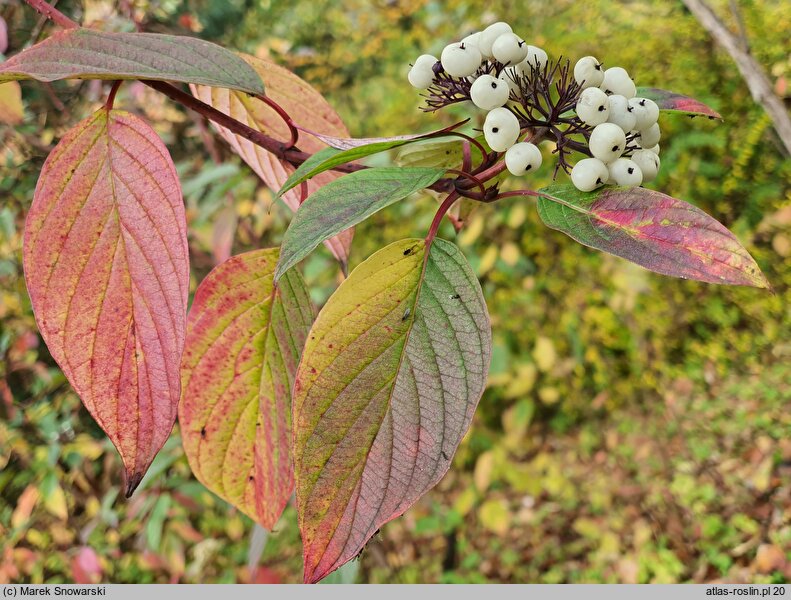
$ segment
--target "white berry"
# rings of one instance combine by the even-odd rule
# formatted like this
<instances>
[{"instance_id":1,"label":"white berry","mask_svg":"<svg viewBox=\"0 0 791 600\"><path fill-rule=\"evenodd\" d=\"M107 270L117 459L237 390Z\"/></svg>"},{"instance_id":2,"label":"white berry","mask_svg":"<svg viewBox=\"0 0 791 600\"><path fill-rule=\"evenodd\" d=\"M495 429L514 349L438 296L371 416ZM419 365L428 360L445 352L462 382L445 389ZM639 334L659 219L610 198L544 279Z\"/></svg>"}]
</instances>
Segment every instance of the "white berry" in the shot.
<instances>
[{"instance_id":1,"label":"white berry","mask_svg":"<svg viewBox=\"0 0 791 600\"><path fill-rule=\"evenodd\" d=\"M657 144L656 145L649 148L644 148L644 149L652 152L658 156L660 153L660 146L661 145Z\"/></svg>"},{"instance_id":2,"label":"white berry","mask_svg":"<svg viewBox=\"0 0 791 600\"><path fill-rule=\"evenodd\" d=\"M484 29L478 39L478 48L484 58L493 58L492 47L498 37L506 33L511 33L512 29L510 25L504 22L497 22Z\"/></svg>"},{"instance_id":3,"label":"white berry","mask_svg":"<svg viewBox=\"0 0 791 600\"><path fill-rule=\"evenodd\" d=\"M537 170L542 165L542 156L538 147L534 144L527 142L521 142L513 145L506 151L505 158L505 164L509 171L514 175L523 175L528 172Z\"/></svg>"},{"instance_id":4,"label":"white berry","mask_svg":"<svg viewBox=\"0 0 791 600\"><path fill-rule=\"evenodd\" d=\"M613 180L616 185L634 187L638 186L642 183L643 177L641 169L633 160L626 158L618 158L608 166L609 174L609 178Z\"/></svg>"},{"instance_id":5,"label":"white berry","mask_svg":"<svg viewBox=\"0 0 791 600\"><path fill-rule=\"evenodd\" d=\"M528 45L527 48L527 56L523 62L527 67L527 72L535 68L540 71L544 69L548 61L548 55L544 50L536 46Z\"/></svg>"},{"instance_id":6,"label":"white berry","mask_svg":"<svg viewBox=\"0 0 791 600\"><path fill-rule=\"evenodd\" d=\"M628 132L634 129L636 124L636 118L630 105L628 100L623 96L619 94L614 94L609 97L609 112L608 121L621 127L624 132Z\"/></svg>"},{"instance_id":7,"label":"white berry","mask_svg":"<svg viewBox=\"0 0 791 600\"><path fill-rule=\"evenodd\" d=\"M588 88L583 90L576 105L576 112L580 119L587 125L594 126L604 123L608 120L610 108L609 107L609 98L604 92L597 88Z\"/></svg>"},{"instance_id":8,"label":"white berry","mask_svg":"<svg viewBox=\"0 0 791 600\"><path fill-rule=\"evenodd\" d=\"M501 63L514 65L522 61L527 57L528 51L528 45L516 35L513 33L506 33L499 36L492 45L492 54L495 59Z\"/></svg>"},{"instance_id":9,"label":"white berry","mask_svg":"<svg viewBox=\"0 0 791 600\"><path fill-rule=\"evenodd\" d=\"M599 87L609 95L614 94L619 94L624 96L628 99L633 98L636 93L636 86L626 70L620 67L612 67L604 71L604 76L602 82Z\"/></svg>"},{"instance_id":10,"label":"white berry","mask_svg":"<svg viewBox=\"0 0 791 600\"><path fill-rule=\"evenodd\" d=\"M461 42L463 45L474 47L480 51L479 46L479 42L482 32L479 31L469 35L462 39Z\"/></svg>"},{"instance_id":11,"label":"white berry","mask_svg":"<svg viewBox=\"0 0 791 600\"><path fill-rule=\"evenodd\" d=\"M425 54L417 58L414 63L408 74L409 83L414 87L418 89L425 89L430 86L434 78L434 73L433 68L437 61L437 58L431 55Z\"/></svg>"},{"instance_id":12,"label":"white berry","mask_svg":"<svg viewBox=\"0 0 791 600\"><path fill-rule=\"evenodd\" d=\"M481 54L477 48L460 43L455 43L447 46L443 49L441 56L441 63L446 73L453 77L466 77L474 74L480 66L482 59Z\"/></svg>"},{"instance_id":13,"label":"white berry","mask_svg":"<svg viewBox=\"0 0 791 600\"><path fill-rule=\"evenodd\" d=\"M593 156L606 163L612 162L623 154L626 144L626 139L624 131L617 125L610 123L603 123L595 127L591 134L589 142L589 148Z\"/></svg>"},{"instance_id":14,"label":"white berry","mask_svg":"<svg viewBox=\"0 0 791 600\"><path fill-rule=\"evenodd\" d=\"M609 175L607 166L601 161L595 158L585 158L576 163L571 172L571 179L574 186L579 190L585 192L589 192L605 184Z\"/></svg>"},{"instance_id":15,"label":"white berry","mask_svg":"<svg viewBox=\"0 0 791 600\"><path fill-rule=\"evenodd\" d=\"M642 148L645 148L655 146L661 140L661 132L658 123L655 123L647 129L640 131L638 142Z\"/></svg>"},{"instance_id":16,"label":"white berry","mask_svg":"<svg viewBox=\"0 0 791 600\"><path fill-rule=\"evenodd\" d=\"M650 150L637 150L632 154L631 159L634 162L639 166L643 177L643 182L651 181L656 178L661 162L658 155Z\"/></svg>"},{"instance_id":17,"label":"white berry","mask_svg":"<svg viewBox=\"0 0 791 600\"><path fill-rule=\"evenodd\" d=\"M604 73L598 60L592 56L586 56L581 59L575 64L574 71L574 77L576 82L584 89L592 87L598 87L602 82L604 78Z\"/></svg>"},{"instance_id":18,"label":"white berry","mask_svg":"<svg viewBox=\"0 0 791 600\"><path fill-rule=\"evenodd\" d=\"M636 123L635 128L639 130L646 130L658 121L659 113L659 107L654 101L644 98L632 98L628 101L632 108L636 118Z\"/></svg>"},{"instance_id":19,"label":"white berry","mask_svg":"<svg viewBox=\"0 0 791 600\"><path fill-rule=\"evenodd\" d=\"M507 83L489 74L485 74L478 77L473 83L470 90L470 96L473 103L478 107L484 110L490 110L504 105L507 101L510 94L510 89Z\"/></svg>"},{"instance_id":20,"label":"white berry","mask_svg":"<svg viewBox=\"0 0 791 600\"><path fill-rule=\"evenodd\" d=\"M519 135L520 129L517 117L509 110L503 107L492 109L487 115L483 127L485 139L490 148L496 152L504 152L515 143Z\"/></svg>"}]
</instances>

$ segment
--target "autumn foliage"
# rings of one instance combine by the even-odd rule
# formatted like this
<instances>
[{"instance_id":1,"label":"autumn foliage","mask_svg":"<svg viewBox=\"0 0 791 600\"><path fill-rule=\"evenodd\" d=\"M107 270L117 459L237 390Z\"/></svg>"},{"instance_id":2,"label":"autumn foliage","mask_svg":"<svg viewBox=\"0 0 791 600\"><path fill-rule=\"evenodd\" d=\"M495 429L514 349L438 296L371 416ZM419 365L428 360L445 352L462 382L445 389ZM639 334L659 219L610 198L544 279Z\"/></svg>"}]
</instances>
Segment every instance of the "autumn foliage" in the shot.
<instances>
[{"instance_id":1,"label":"autumn foliage","mask_svg":"<svg viewBox=\"0 0 791 600\"><path fill-rule=\"evenodd\" d=\"M499 190L502 156L485 148L468 121L426 133L354 140L336 112L316 90L284 67L197 39L148 33L109 33L78 27L61 14L55 20L66 28L0 64L0 80L100 79L114 82L105 105L70 129L59 141L42 168L25 227L24 256L25 279L41 335L76 393L118 450L124 466L125 494L131 497L178 419L188 464L199 481L267 529L273 528L294 492L303 544L305 582L317 582L358 555L379 528L402 514L442 479L471 423L487 381L492 352L492 329L482 287L459 246L436 235L446 215L461 229L460 204L489 204L507 198L534 199L542 223L584 244L662 274L711 283L771 288L755 261L726 226L688 202L648 189L610 187L583 194L563 181L541 189ZM143 82L212 121L220 137L295 213L279 248L263 248L228 258L202 280L189 306L188 230L180 181L166 145L142 118L114 107L115 91L129 79ZM346 273L354 227L380 210L427 189L439 196L439 208L425 236L392 242L356 267L317 312L298 264L323 243ZM718 118L718 112L691 98L656 88L641 88L665 113ZM359 160L405 146L426 153L412 164L367 166ZM74 561L86 582L93 577L94 557L80 551ZM424 159L453 156L453 167ZM173 83L189 85L189 94Z\"/></svg>"}]
</instances>

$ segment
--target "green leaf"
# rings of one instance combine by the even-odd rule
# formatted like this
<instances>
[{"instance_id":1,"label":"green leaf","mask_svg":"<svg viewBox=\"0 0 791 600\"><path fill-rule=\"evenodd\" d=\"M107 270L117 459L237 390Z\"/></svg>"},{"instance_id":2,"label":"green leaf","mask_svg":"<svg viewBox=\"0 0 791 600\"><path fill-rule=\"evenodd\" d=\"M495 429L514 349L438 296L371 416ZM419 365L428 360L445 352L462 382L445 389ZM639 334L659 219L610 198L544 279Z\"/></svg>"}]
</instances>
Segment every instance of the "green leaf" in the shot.
<instances>
[{"instance_id":1,"label":"green leaf","mask_svg":"<svg viewBox=\"0 0 791 600\"><path fill-rule=\"evenodd\" d=\"M384 167L368 169L352 173L327 184L313 193L300 207L285 234L275 275L275 282L288 270L304 258L322 241L362 221L383 208L433 184L445 173L445 169Z\"/></svg>"},{"instance_id":2,"label":"green leaf","mask_svg":"<svg viewBox=\"0 0 791 600\"><path fill-rule=\"evenodd\" d=\"M448 133L457 129L469 121L469 118L438 130L424 133L382 137L357 138L339 137L317 132L300 126L299 129L310 134L329 146L341 150L348 150L377 143L392 142L409 142L436 137Z\"/></svg>"},{"instance_id":3,"label":"green leaf","mask_svg":"<svg viewBox=\"0 0 791 600\"><path fill-rule=\"evenodd\" d=\"M571 185L554 185L539 191L544 195L538 199L539 216L545 224L568 235L582 244L619 256L655 272L672 276L718 284L743 285L765 288L771 287L754 260L729 230L695 206L661 193L643 188L608 187L589 193L580 192Z\"/></svg>"},{"instance_id":4,"label":"green leaf","mask_svg":"<svg viewBox=\"0 0 791 600\"><path fill-rule=\"evenodd\" d=\"M330 146L314 155L299 167L286 181L277 194L282 195L299 184L337 166L358 160L379 153L419 141L443 135L457 128L467 121L463 121L442 129L422 134L406 135L384 138L340 138L311 132L310 133ZM321 159L317 159L317 154L321 154Z\"/></svg>"},{"instance_id":5,"label":"green leaf","mask_svg":"<svg viewBox=\"0 0 791 600\"><path fill-rule=\"evenodd\" d=\"M47 82L68 78L117 80L122 79L143 79L201 84L215 87L235 89L254 94L262 94L264 90L261 78L242 58L218 45L197 38L147 33L125 33L105 32L83 28L76 28L58 32L43 41L14 56L0 66L0 81L31 79Z\"/></svg>"},{"instance_id":6,"label":"green leaf","mask_svg":"<svg viewBox=\"0 0 791 600\"><path fill-rule=\"evenodd\" d=\"M714 119L722 119L720 114L705 104L693 98L658 88L640 87L636 91L636 96L651 99L659 106L660 111L676 113L692 116L704 116Z\"/></svg>"},{"instance_id":7,"label":"green leaf","mask_svg":"<svg viewBox=\"0 0 791 600\"><path fill-rule=\"evenodd\" d=\"M148 548L155 552L158 551L161 543L163 528L171 503L171 496L167 493L163 493L158 497L154 506L146 521L145 530L146 540Z\"/></svg>"},{"instance_id":8,"label":"green leaf","mask_svg":"<svg viewBox=\"0 0 791 600\"><path fill-rule=\"evenodd\" d=\"M286 180L283 185L277 193L277 196L281 196L290 190L311 178L318 173L328 170L343 163L343 162L333 164L336 156L344 152L332 147L327 147L312 155L295 170ZM326 169L320 169L326 163L331 165Z\"/></svg>"},{"instance_id":9,"label":"green leaf","mask_svg":"<svg viewBox=\"0 0 791 600\"><path fill-rule=\"evenodd\" d=\"M456 168L463 163L463 141L459 139L447 139L445 140L434 140L406 146L400 150L395 160L400 166L409 167L433 167ZM471 145L471 156L473 164L478 164L482 158L477 146ZM475 139L486 147L483 135Z\"/></svg>"},{"instance_id":10,"label":"green leaf","mask_svg":"<svg viewBox=\"0 0 791 600\"><path fill-rule=\"evenodd\" d=\"M293 400L295 471L299 525L302 533L306 582L315 582L355 557L380 526L406 511L446 474L456 450L468 428L485 385L491 353L491 327L481 288L469 264L454 244L437 238L430 246L422 239L405 239L385 247L356 268L325 305L311 330L296 377Z\"/></svg>"}]
</instances>

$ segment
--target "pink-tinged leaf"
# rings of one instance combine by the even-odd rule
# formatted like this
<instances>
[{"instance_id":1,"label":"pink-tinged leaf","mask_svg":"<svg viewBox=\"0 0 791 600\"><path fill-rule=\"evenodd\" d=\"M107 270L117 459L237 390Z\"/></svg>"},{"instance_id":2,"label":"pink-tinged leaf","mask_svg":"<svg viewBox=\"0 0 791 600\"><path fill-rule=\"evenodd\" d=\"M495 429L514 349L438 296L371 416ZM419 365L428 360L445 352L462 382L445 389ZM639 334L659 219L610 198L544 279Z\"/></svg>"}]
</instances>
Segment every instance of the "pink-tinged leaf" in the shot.
<instances>
[{"instance_id":1,"label":"pink-tinged leaf","mask_svg":"<svg viewBox=\"0 0 791 600\"><path fill-rule=\"evenodd\" d=\"M438 130L420 134L410 134L397 136L366 138L349 138L337 137L316 132L306 128L299 126L300 130L312 135L331 147L340 150L349 150L360 147L375 144L383 144L384 149L388 149L393 148L408 142L434 138L443 136L457 129L468 122L469 118L462 121Z\"/></svg>"},{"instance_id":2,"label":"pink-tinged leaf","mask_svg":"<svg viewBox=\"0 0 791 600\"><path fill-rule=\"evenodd\" d=\"M194 474L207 487L268 529L273 528L294 489L291 449L291 391L298 362L314 313L304 282L296 270L292 270L274 287L273 276L279 253L278 249L263 249L235 256L218 266L203 280L196 293L188 318L187 339L182 361L182 397L179 407L179 419L185 451Z\"/></svg>"},{"instance_id":3,"label":"pink-tinged leaf","mask_svg":"<svg viewBox=\"0 0 791 600\"><path fill-rule=\"evenodd\" d=\"M229 201L229 205L222 209L216 214L212 231L211 247L215 264L219 264L230 258L235 237L238 221L238 216L235 207L231 201L230 194L228 194Z\"/></svg>"},{"instance_id":4,"label":"pink-tinged leaf","mask_svg":"<svg viewBox=\"0 0 791 600\"><path fill-rule=\"evenodd\" d=\"M8 47L8 33L6 21L0 16L0 54L5 53Z\"/></svg>"},{"instance_id":5,"label":"pink-tinged leaf","mask_svg":"<svg viewBox=\"0 0 791 600\"><path fill-rule=\"evenodd\" d=\"M176 416L180 385L178 368L184 343L189 276L186 223L181 190L174 165L163 143L145 122L124 111L101 109L71 129L51 152L43 167L25 225L24 256L25 276L38 326L50 351L86 407L117 448L125 466L127 496L133 492L170 433Z\"/></svg>"},{"instance_id":6,"label":"pink-tinged leaf","mask_svg":"<svg viewBox=\"0 0 791 600\"><path fill-rule=\"evenodd\" d=\"M78 549L71 561L72 576L75 584L96 584L100 582L102 577L102 567L98 556L94 550L88 546L83 546Z\"/></svg>"},{"instance_id":7,"label":"pink-tinged leaf","mask_svg":"<svg viewBox=\"0 0 791 600\"><path fill-rule=\"evenodd\" d=\"M33 79L46 82L69 78L90 79L142 79L191 83L231 88L251 93L264 93L264 86L255 71L236 54L218 45L196 38L160 34L104 32L85 28L74 28L55 33L43 41L19 53L0 65L0 81L19 79Z\"/></svg>"},{"instance_id":8,"label":"pink-tinged leaf","mask_svg":"<svg viewBox=\"0 0 791 600\"><path fill-rule=\"evenodd\" d=\"M486 381L491 351L491 331L487 308L474 273L456 246L438 238L428 248L424 239L406 239L387 246L357 267L324 306L311 330L297 374L293 397L295 470L298 513L303 544L305 582L316 582L355 557L379 527L403 513L444 476L457 448L469 426Z\"/></svg>"},{"instance_id":9,"label":"pink-tinged leaf","mask_svg":"<svg viewBox=\"0 0 791 600\"><path fill-rule=\"evenodd\" d=\"M269 61L245 55L243 57L261 77L267 89L267 96L284 108L294 121L311 130L339 137L348 137L349 133L339 116L318 91L289 71ZM287 140L291 137L288 127L277 113L263 102L245 94L224 89L192 85L191 89L196 98L233 117L250 127L277 139ZM272 190L278 191L295 169L261 147L223 127L213 124L232 148ZM325 244L339 261L345 271L353 236L352 228L326 241ZM326 147L324 143L310 136L300 136L299 146L303 151L313 154ZM337 178L338 174L327 172L317 176L307 183L308 195L323 185ZM296 213L302 199L299 190L294 189L282 196L285 203Z\"/></svg>"},{"instance_id":10,"label":"pink-tinged leaf","mask_svg":"<svg viewBox=\"0 0 791 600\"><path fill-rule=\"evenodd\" d=\"M741 285L770 288L769 283L754 260L729 230L695 206L661 193L643 188L608 188L588 193L580 192L570 185L557 185L542 189L538 204L539 215L545 224L568 235L583 244L618 256L661 274L719 284Z\"/></svg>"},{"instance_id":11,"label":"pink-tinged leaf","mask_svg":"<svg viewBox=\"0 0 791 600\"><path fill-rule=\"evenodd\" d=\"M714 119L722 119L720 114L705 104L693 98L658 88L641 87L636 90L636 96L650 99L657 103L661 111L685 114L691 116L705 116Z\"/></svg>"}]
</instances>

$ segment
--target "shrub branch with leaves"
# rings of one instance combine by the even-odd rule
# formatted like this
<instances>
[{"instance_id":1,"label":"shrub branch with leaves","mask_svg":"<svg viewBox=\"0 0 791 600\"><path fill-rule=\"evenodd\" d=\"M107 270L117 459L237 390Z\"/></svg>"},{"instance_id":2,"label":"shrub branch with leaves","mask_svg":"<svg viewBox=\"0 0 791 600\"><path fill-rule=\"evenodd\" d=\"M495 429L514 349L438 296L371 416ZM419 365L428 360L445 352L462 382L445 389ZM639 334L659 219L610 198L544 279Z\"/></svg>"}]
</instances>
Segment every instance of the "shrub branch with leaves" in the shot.
<instances>
[{"instance_id":1,"label":"shrub branch with leaves","mask_svg":"<svg viewBox=\"0 0 791 600\"><path fill-rule=\"evenodd\" d=\"M80 398L119 451L125 468L126 495L132 494L179 418L186 455L199 481L270 530L294 491L304 550L304 581L314 583L356 556L380 526L403 513L442 478L469 427L486 382L491 352L491 328L482 290L468 262L453 243L436 237L441 223L459 201L488 203L517 196L534 197L543 223L588 246L617 255L658 273L714 283L770 288L755 261L724 226L689 203L638 186L659 168L657 115L661 112L720 118L716 112L691 98L654 88L636 88L622 68L604 69L597 59L553 60L499 22L446 48L440 60L425 54L414 63L407 79L425 91L427 112L466 102L488 111L481 136L460 131L467 121L429 133L353 140L338 115L312 87L282 67L193 38L141 33L108 33L82 28L43 0L26 1L64 29L0 64L0 80L77 78L114 80L105 105L65 134L44 164L26 222L24 245L25 276L38 326L52 354ZM261 249L230 258L203 279L187 315L189 278L187 227L179 180L165 145L141 118L113 107L122 80L138 80L213 121L227 143L296 212L279 248ZM444 196L425 237L395 241L367 259L348 276L317 315L296 265L320 244L325 243L345 270L354 226L381 209L426 188ZM358 162L369 155L427 141L459 159L455 165L408 164L371 168ZM573 181L541 189L499 190L503 174L528 175L543 164L539 141L554 143L555 177L565 170ZM189 84L191 95L173 84Z\"/></svg>"}]
</instances>

